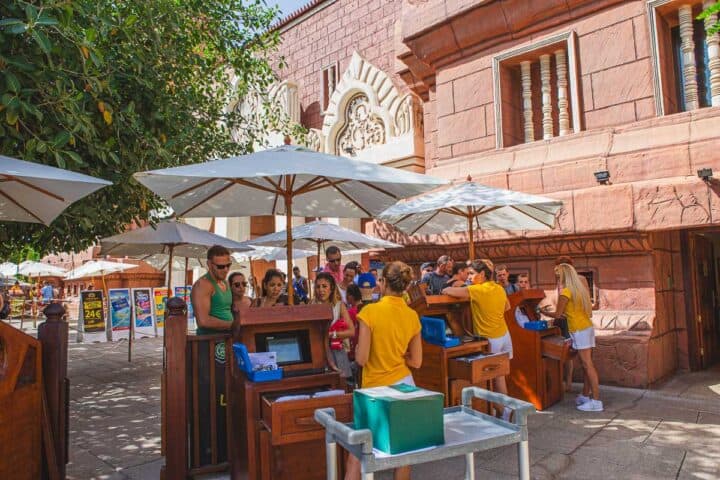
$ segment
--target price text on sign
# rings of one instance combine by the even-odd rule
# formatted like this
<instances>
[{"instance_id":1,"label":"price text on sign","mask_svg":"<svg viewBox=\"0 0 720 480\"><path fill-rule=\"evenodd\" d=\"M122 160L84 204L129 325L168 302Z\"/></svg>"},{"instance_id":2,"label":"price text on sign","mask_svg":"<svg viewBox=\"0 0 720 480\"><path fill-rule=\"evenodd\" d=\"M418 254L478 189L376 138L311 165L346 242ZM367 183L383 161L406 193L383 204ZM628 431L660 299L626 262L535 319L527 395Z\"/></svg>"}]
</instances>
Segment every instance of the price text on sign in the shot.
<instances>
[{"instance_id":1,"label":"price text on sign","mask_svg":"<svg viewBox=\"0 0 720 480\"><path fill-rule=\"evenodd\" d=\"M85 332L101 332L105 330L105 323L103 307L103 293L100 291L85 291L81 293L82 310Z\"/></svg>"}]
</instances>

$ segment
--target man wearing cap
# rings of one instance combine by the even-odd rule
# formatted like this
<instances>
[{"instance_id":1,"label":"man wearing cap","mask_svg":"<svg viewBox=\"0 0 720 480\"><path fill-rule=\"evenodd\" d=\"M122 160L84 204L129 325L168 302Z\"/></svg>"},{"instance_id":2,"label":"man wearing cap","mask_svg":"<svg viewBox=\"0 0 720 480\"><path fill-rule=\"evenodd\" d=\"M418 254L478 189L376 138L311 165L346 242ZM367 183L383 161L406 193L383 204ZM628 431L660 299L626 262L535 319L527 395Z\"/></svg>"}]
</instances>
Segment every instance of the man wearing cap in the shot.
<instances>
[{"instance_id":1,"label":"man wearing cap","mask_svg":"<svg viewBox=\"0 0 720 480\"><path fill-rule=\"evenodd\" d=\"M442 255L437 261L435 270L423 276L421 282L427 284L427 293L430 295L440 295L450 277L448 273L448 269L451 268L452 260L448 255Z\"/></svg>"},{"instance_id":2,"label":"man wearing cap","mask_svg":"<svg viewBox=\"0 0 720 480\"><path fill-rule=\"evenodd\" d=\"M373 292L377 284L375 276L371 273L364 273L359 275L358 280L358 286L360 290L363 305L374 302Z\"/></svg>"}]
</instances>

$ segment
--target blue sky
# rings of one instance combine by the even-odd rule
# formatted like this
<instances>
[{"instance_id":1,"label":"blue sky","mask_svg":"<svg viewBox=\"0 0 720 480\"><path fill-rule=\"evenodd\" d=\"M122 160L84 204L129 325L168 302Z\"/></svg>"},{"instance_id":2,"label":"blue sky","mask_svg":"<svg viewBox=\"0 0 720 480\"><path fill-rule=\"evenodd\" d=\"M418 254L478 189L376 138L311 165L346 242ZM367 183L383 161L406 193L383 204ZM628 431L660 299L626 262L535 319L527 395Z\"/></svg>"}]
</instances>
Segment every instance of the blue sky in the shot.
<instances>
[{"instance_id":1,"label":"blue sky","mask_svg":"<svg viewBox=\"0 0 720 480\"><path fill-rule=\"evenodd\" d=\"M310 0L267 0L268 5L274 6L275 5L279 5L282 13L281 16L284 17L286 16L310 2Z\"/></svg>"}]
</instances>

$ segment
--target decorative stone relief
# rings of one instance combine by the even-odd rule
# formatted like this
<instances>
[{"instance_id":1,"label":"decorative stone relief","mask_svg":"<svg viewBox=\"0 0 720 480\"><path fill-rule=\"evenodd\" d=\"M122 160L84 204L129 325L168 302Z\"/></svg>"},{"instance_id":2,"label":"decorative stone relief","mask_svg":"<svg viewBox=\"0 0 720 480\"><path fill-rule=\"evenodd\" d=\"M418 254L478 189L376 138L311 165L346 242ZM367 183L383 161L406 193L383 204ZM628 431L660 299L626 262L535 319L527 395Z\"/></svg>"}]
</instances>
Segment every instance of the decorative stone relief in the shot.
<instances>
[{"instance_id":1,"label":"decorative stone relief","mask_svg":"<svg viewBox=\"0 0 720 480\"><path fill-rule=\"evenodd\" d=\"M413 94L402 94L387 74L365 60L355 51L346 70L342 75L330 98L325 112L322 130L323 151L338 155L352 156L375 163L384 163L404 161L422 170L424 164L424 148L421 100Z\"/></svg>"},{"instance_id":2,"label":"decorative stone relief","mask_svg":"<svg viewBox=\"0 0 720 480\"><path fill-rule=\"evenodd\" d=\"M306 134L305 146L313 150L320 152L324 152L324 139L321 131L317 129L309 129L307 136Z\"/></svg>"},{"instance_id":3,"label":"decorative stone relief","mask_svg":"<svg viewBox=\"0 0 720 480\"><path fill-rule=\"evenodd\" d=\"M346 109L345 118L345 125L338 134L336 148L336 152L348 152L353 153L361 151L376 145L380 145L385 143L385 129L382 119L377 115L372 113L367 96L363 94L358 94L349 101Z\"/></svg>"}]
</instances>

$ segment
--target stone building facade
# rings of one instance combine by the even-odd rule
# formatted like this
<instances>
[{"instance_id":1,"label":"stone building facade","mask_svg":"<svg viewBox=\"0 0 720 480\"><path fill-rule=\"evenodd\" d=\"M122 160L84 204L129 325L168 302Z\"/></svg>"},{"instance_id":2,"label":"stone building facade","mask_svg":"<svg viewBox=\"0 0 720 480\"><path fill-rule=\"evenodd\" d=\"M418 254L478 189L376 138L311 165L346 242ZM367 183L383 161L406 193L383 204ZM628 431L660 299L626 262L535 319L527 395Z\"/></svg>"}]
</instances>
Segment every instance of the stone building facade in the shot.
<instances>
[{"instance_id":1,"label":"stone building facade","mask_svg":"<svg viewBox=\"0 0 720 480\"><path fill-rule=\"evenodd\" d=\"M599 335L596 356L603 382L646 387L679 369L701 369L720 359L720 185L705 168L720 172L720 65L717 35L705 35L706 24L694 19L704 6L702 1L537 0L315 0L276 25L284 41L280 52L288 65L277 73L292 88L300 123L310 129L308 144L318 150L426 173L452 180L472 179L488 185L552 197L565 203L554 230L547 232L480 232L475 251L509 266L511 273L529 272L532 284L554 296L553 260L560 255L571 255L578 270L588 278L601 304L593 319ZM456 259L467 258L466 233L409 238L380 223L367 221L364 230L408 245L392 256L416 265L449 252Z\"/></svg>"}]
</instances>

